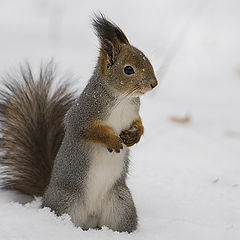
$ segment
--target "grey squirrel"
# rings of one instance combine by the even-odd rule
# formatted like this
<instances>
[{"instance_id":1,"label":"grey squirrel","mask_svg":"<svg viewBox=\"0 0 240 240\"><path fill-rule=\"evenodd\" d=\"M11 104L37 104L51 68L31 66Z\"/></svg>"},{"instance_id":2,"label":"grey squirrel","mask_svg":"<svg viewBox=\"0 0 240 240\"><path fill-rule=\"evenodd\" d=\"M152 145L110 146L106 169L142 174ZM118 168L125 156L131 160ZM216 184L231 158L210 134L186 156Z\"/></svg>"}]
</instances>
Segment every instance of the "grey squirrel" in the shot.
<instances>
[{"instance_id":1,"label":"grey squirrel","mask_svg":"<svg viewBox=\"0 0 240 240\"><path fill-rule=\"evenodd\" d=\"M1 136L0 150L2 154L0 161L3 167L3 187L7 189L15 189L30 195L43 196L42 207L50 207L58 216L65 213L69 214L74 225L86 229L106 226L113 230L131 232L137 228L137 213L130 191L126 184L129 160L129 147L139 142L144 130L139 114L140 100L139 96L157 86L157 81L151 64L143 53L131 45L122 30L100 14L93 19L93 25L100 42L100 48L98 60L94 72L87 85L79 97L75 99L74 94L68 91L68 84L64 83L52 90L52 83L55 78L53 68L49 65L41 70L37 82L34 78L30 67L22 68L21 75L23 82L17 77L7 76L5 80L5 89L1 90L0 97L0 115L2 138Z\"/></svg>"}]
</instances>

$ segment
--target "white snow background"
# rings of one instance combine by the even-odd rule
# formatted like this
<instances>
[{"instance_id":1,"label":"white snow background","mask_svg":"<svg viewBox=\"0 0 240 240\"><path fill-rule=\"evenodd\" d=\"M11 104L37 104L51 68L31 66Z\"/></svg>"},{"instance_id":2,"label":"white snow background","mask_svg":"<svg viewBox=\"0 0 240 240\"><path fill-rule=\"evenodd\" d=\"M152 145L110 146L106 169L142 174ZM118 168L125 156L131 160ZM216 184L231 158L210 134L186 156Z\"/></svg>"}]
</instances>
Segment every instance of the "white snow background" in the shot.
<instances>
[{"instance_id":1,"label":"white snow background","mask_svg":"<svg viewBox=\"0 0 240 240\"><path fill-rule=\"evenodd\" d=\"M81 90L91 75L96 61L98 44L90 23L90 17L95 12L101 11L120 26L124 31L132 44L144 52L151 61L158 74L160 85L152 92L142 97L141 114L145 128L145 134L140 143L132 148L130 172L128 182L134 197L139 217L139 226L137 231L131 234L114 232L108 229L83 231L73 226L68 216L57 217L47 209L40 209L40 198L24 205L29 200L26 195L0 190L0 240L81 239L113 239L206 240L240 240L240 234L240 21L240 0L177 0L119 1L35 0L0 0L0 71L1 75L27 60L37 69L41 62L45 62L53 57L61 73L73 73L78 85ZM184 124L171 121L171 117L180 117L190 116L190 121Z\"/></svg>"}]
</instances>

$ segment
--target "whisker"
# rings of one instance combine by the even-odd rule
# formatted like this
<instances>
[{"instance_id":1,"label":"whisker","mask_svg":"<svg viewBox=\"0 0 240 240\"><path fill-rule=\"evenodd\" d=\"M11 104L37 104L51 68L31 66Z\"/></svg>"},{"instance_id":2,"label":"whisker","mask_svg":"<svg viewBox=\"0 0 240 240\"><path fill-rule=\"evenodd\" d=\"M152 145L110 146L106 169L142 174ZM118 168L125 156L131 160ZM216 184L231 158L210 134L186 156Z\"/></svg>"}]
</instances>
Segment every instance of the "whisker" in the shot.
<instances>
[{"instance_id":1,"label":"whisker","mask_svg":"<svg viewBox=\"0 0 240 240\"><path fill-rule=\"evenodd\" d=\"M126 92L121 95L120 94L120 99L118 99L118 100L114 106L112 110L113 110L123 101L128 97L134 94L138 88L138 86L134 86L133 88Z\"/></svg>"}]
</instances>

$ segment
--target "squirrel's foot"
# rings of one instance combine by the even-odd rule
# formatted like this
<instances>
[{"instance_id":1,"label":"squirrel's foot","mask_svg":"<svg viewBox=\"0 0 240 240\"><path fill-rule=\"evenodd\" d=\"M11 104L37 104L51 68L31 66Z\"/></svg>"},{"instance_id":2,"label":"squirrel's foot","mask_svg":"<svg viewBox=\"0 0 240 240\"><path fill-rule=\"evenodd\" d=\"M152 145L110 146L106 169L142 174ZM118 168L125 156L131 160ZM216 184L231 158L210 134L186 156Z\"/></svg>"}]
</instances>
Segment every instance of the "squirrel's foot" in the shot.
<instances>
[{"instance_id":1,"label":"squirrel's foot","mask_svg":"<svg viewBox=\"0 0 240 240\"><path fill-rule=\"evenodd\" d=\"M116 153L120 153L120 150L123 149L122 141L121 138L120 138L116 136L114 136L114 138L113 136L109 142L108 140L107 147L107 148L109 152L113 152L113 149Z\"/></svg>"},{"instance_id":2,"label":"squirrel's foot","mask_svg":"<svg viewBox=\"0 0 240 240\"><path fill-rule=\"evenodd\" d=\"M125 145L129 147L134 145L134 144L138 143L140 139L142 134L142 130L137 127L139 126L132 126L130 129L122 131L120 134L120 137Z\"/></svg>"}]
</instances>

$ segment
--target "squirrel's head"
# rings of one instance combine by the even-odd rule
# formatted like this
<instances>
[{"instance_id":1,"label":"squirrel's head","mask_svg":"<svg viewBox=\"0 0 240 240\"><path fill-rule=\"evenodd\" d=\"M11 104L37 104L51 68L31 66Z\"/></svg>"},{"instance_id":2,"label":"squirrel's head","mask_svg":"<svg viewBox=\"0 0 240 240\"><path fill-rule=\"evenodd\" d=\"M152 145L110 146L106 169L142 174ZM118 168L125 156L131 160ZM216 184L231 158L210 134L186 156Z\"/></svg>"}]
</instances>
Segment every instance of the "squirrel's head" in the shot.
<instances>
[{"instance_id":1,"label":"squirrel's head","mask_svg":"<svg viewBox=\"0 0 240 240\"><path fill-rule=\"evenodd\" d=\"M93 18L93 25L95 29L97 35L100 41L100 53L99 57L98 66L104 81L107 81L107 84L112 87L114 91L118 94L130 94L139 95L151 90L156 87L158 83L152 66L150 62L146 56L139 50L131 45L122 30L117 26L109 21L101 15Z\"/></svg>"}]
</instances>

